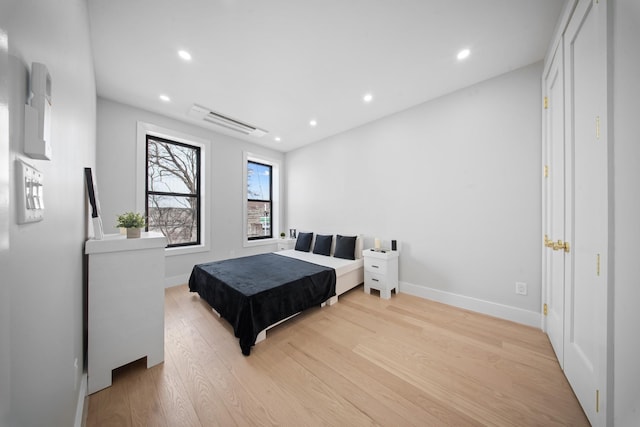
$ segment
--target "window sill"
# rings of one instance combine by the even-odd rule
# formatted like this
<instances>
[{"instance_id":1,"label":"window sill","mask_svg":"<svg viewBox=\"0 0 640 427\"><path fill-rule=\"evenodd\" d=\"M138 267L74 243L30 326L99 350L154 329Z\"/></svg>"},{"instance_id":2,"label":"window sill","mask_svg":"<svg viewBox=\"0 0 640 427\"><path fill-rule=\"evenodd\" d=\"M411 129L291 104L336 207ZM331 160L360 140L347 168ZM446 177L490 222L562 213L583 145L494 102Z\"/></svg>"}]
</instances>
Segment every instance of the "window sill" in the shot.
<instances>
[{"instance_id":1,"label":"window sill","mask_svg":"<svg viewBox=\"0 0 640 427\"><path fill-rule=\"evenodd\" d=\"M268 238L270 239L249 240L245 240L243 243L243 247L256 247L261 246L272 245L276 244L278 239L272 238Z\"/></svg>"}]
</instances>

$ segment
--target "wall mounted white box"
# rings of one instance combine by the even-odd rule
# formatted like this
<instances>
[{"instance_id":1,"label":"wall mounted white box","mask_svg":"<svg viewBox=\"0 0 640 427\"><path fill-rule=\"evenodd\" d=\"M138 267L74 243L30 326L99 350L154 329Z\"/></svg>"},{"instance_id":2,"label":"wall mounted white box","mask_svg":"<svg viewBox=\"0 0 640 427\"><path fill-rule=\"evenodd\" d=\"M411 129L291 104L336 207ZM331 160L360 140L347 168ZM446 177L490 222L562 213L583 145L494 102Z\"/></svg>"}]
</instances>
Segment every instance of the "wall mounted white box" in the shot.
<instances>
[{"instance_id":1,"label":"wall mounted white box","mask_svg":"<svg viewBox=\"0 0 640 427\"><path fill-rule=\"evenodd\" d=\"M85 244L85 252L89 257L88 312L88 393L90 394L110 386L112 382L112 370L146 356L148 368L164 361L164 300L165 248L168 240L160 233L152 232L143 232L140 239L129 239L119 234L105 235L102 240L88 240Z\"/></svg>"},{"instance_id":2,"label":"wall mounted white box","mask_svg":"<svg viewBox=\"0 0 640 427\"><path fill-rule=\"evenodd\" d=\"M28 164L20 160L16 160L17 212L17 219L19 224L41 221L44 217L44 200L43 196L44 182L43 174Z\"/></svg>"},{"instance_id":3,"label":"wall mounted white box","mask_svg":"<svg viewBox=\"0 0 640 427\"><path fill-rule=\"evenodd\" d=\"M26 155L32 158L43 160L50 160L52 156L50 142L51 114L51 85L52 87L51 77L46 66L40 63L34 62L32 64L30 84L30 105L25 105L25 122L24 145L24 151Z\"/></svg>"},{"instance_id":4,"label":"wall mounted white box","mask_svg":"<svg viewBox=\"0 0 640 427\"><path fill-rule=\"evenodd\" d=\"M24 142L24 154L32 158L42 160L51 160L52 153L50 144L45 140L39 137L37 132L39 116L38 111L29 105L25 105L25 119Z\"/></svg>"}]
</instances>

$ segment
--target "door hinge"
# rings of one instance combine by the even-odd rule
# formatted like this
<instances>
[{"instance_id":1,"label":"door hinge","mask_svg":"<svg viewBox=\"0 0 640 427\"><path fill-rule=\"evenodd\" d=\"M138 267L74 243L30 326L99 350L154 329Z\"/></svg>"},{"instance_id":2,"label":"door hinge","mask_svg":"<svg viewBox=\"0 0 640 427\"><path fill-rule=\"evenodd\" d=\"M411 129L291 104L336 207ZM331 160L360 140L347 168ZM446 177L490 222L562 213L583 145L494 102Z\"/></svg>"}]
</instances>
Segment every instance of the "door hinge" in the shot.
<instances>
[{"instance_id":1,"label":"door hinge","mask_svg":"<svg viewBox=\"0 0 640 427\"><path fill-rule=\"evenodd\" d=\"M543 101L544 107L544 109L548 109L548 98L549 97L545 96Z\"/></svg>"},{"instance_id":2,"label":"door hinge","mask_svg":"<svg viewBox=\"0 0 640 427\"><path fill-rule=\"evenodd\" d=\"M545 165L543 169L543 174L545 178L548 178L549 174L549 166L547 165Z\"/></svg>"},{"instance_id":3,"label":"door hinge","mask_svg":"<svg viewBox=\"0 0 640 427\"><path fill-rule=\"evenodd\" d=\"M599 390L596 390L596 413L600 412L599 411Z\"/></svg>"},{"instance_id":4,"label":"door hinge","mask_svg":"<svg viewBox=\"0 0 640 427\"><path fill-rule=\"evenodd\" d=\"M597 276L600 276L600 254L597 254L597 263L596 268Z\"/></svg>"},{"instance_id":5,"label":"door hinge","mask_svg":"<svg viewBox=\"0 0 640 427\"><path fill-rule=\"evenodd\" d=\"M546 303L543 306L543 313L546 317L548 313L548 307Z\"/></svg>"}]
</instances>

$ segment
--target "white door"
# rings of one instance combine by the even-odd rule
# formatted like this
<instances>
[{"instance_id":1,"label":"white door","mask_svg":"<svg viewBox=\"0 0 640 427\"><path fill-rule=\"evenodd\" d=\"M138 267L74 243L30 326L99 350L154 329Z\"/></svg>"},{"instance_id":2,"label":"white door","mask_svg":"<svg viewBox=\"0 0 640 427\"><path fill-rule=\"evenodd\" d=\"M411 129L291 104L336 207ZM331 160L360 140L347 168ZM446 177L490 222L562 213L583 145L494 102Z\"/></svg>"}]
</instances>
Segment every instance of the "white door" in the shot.
<instances>
[{"instance_id":1,"label":"white door","mask_svg":"<svg viewBox=\"0 0 640 427\"><path fill-rule=\"evenodd\" d=\"M545 237L550 241L554 242L564 239L565 205L564 154L564 95L563 72L563 44L559 43L550 65L544 76L545 109L544 114L545 128L544 159L544 177L545 211L543 212ZM544 328L548 335L561 367L563 366L564 328L564 279L565 259L564 250L555 250L546 244L543 251L543 259L546 265L545 272L545 296L543 309L546 313Z\"/></svg>"},{"instance_id":2,"label":"white door","mask_svg":"<svg viewBox=\"0 0 640 427\"><path fill-rule=\"evenodd\" d=\"M608 187L606 118L607 114L606 79L606 1L581 0L578 5L565 33L564 43L566 87L566 129L565 142L566 216L565 239L571 246L566 258L565 279L564 372L592 425L605 425L605 415L607 355L607 287L606 272L608 228Z\"/></svg>"}]
</instances>

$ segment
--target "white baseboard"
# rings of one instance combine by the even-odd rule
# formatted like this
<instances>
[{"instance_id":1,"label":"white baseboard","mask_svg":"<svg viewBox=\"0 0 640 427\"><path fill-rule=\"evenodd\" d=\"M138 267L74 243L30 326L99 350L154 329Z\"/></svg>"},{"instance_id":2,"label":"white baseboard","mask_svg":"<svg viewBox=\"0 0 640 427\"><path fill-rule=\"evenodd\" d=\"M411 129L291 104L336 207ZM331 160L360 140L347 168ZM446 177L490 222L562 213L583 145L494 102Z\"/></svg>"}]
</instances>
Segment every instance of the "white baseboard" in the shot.
<instances>
[{"instance_id":1,"label":"white baseboard","mask_svg":"<svg viewBox=\"0 0 640 427\"><path fill-rule=\"evenodd\" d=\"M169 277L165 277L165 288L167 288L180 285L187 283L189 278L189 274L185 274L181 275L173 276Z\"/></svg>"},{"instance_id":2,"label":"white baseboard","mask_svg":"<svg viewBox=\"0 0 640 427\"><path fill-rule=\"evenodd\" d=\"M423 286L413 284L406 282L399 282L400 292L401 292L465 309L512 321L522 324L538 328L541 326L541 314L533 311L527 310L453 293ZM165 288L184 284L188 282L189 274L184 274L165 278Z\"/></svg>"},{"instance_id":3,"label":"white baseboard","mask_svg":"<svg viewBox=\"0 0 640 427\"><path fill-rule=\"evenodd\" d=\"M400 292L401 292L450 305L457 307L503 319L530 326L540 328L541 322L541 317L540 313L475 298L444 291L436 289L404 282L399 282Z\"/></svg>"},{"instance_id":4,"label":"white baseboard","mask_svg":"<svg viewBox=\"0 0 640 427\"><path fill-rule=\"evenodd\" d=\"M87 373L85 372L82 377L78 394L78 398L75 418L74 427L82 427L83 425L85 406L85 402L87 395Z\"/></svg>"}]
</instances>

